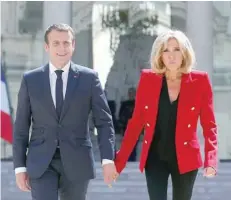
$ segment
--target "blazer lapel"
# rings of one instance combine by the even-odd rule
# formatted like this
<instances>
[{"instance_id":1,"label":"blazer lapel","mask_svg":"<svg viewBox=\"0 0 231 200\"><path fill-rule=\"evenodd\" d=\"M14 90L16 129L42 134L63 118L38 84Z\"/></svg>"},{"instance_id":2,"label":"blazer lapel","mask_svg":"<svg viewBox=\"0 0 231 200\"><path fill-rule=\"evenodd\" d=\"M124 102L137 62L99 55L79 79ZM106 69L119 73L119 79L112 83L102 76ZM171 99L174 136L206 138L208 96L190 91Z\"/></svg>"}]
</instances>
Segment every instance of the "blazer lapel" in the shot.
<instances>
[{"instance_id":1,"label":"blazer lapel","mask_svg":"<svg viewBox=\"0 0 231 200\"><path fill-rule=\"evenodd\" d=\"M151 103L149 104L151 105L153 104L154 106L153 109L156 110L158 109L158 106L160 94L162 86L163 75L159 75L154 73L152 75L152 84L151 82L152 87L149 89L153 92L150 92L150 95L149 95ZM181 108L181 102L187 102L191 92L190 87L191 89L192 83L196 80L193 80L190 73L189 74L185 74L182 76L180 93L179 96L179 101L178 106L180 110ZM154 104L153 103L154 101Z\"/></svg>"},{"instance_id":2,"label":"blazer lapel","mask_svg":"<svg viewBox=\"0 0 231 200\"><path fill-rule=\"evenodd\" d=\"M160 93L162 86L163 75L160 75L153 73L152 80L152 84L151 82L152 87L151 91L153 91L149 94L151 94L151 102L155 102L155 108L159 107L158 106L159 101Z\"/></svg>"},{"instance_id":3,"label":"blazer lapel","mask_svg":"<svg viewBox=\"0 0 231 200\"><path fill-rule=\"evenodd\" d=\"M65 96L64 103L61 115L60 120L61 121L65 115L69 107L70 101L71 103L72 96L79 80L79 71L77 67L74 63L71 63L71 65L69 71L67 85L66 92Z\"/></svg>"},{"instance_id":4,"label":"blazer lapel","mask_svg":"<svg viewBox=\"0 0 231 200\"><path fill-rule=\"evenodd\" d=\"M56 118L57 121L58 119L56 112L55 106L52 98L50 86L49 69L49 64L48 64L44 67L43 80L44 78L43 85L44 98L45 102L44 100L46 107L47 105L47 109L51 111L52 115Z\"/></svg>"},{"instance_id":5,"label":"blazer lapel","mask_svg":"<svg viewBox=\"0 0 231 200\"><path fill-rule=\"evenodd\" d=\"M191 92L190 88L194 80L192 79L191 74L191 73L187 74L183 74L181 82L179 98L179 102L178 105L181 105L181 102L185 102L183 104L187 102L188 102L188 98L190 98L190 94L192 91Z\"/></svg>"},{"instance_id":6,"label":"blazer lapel","mask_svg":"<svg viewBox=\"0 0 231 200\"><path fill-rule=\"evenodd\" d=\"M148 111L150 114L150 116L154 116L152 120L154 120L154 124L156 123L156 119L158 111L158 107L160 95L161 87L162 89L162 84L163 76L161 75L155 74L157 73L152 73L150 77L150 85L147 87L150 87L149 91L150 91L147 96L147 101L150 108Z\"/></svg>"},{"instance_id":7,"label":"blazer lapel","mask_svg":"<svg viewBox=\"0 0 231 200\"><path fill-rule=\"evenodd\" d=\"M180 123L184 117L184 114L185 108L192 98L193 87L192 89L192 87L195 80L195 79L192 78L191 73L187 74L183 74L181 82L181 87L179 97L178 107L177 116L177 121L176 132L178 132L179 125L179 121Z\"/></svg>"}]
</instances>

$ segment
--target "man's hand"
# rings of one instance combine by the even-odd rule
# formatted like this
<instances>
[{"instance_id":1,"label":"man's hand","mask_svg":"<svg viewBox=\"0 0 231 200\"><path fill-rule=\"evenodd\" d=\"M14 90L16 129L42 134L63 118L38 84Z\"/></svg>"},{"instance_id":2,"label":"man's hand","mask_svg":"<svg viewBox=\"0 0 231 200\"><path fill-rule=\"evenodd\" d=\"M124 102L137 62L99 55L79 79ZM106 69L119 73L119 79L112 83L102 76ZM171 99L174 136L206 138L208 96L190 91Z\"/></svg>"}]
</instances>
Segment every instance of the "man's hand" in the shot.
<instances>
[{"instance_id":1,"label":"man's hand","mask_svg":"<svg viewBox=\"0 0 231 200\"><path fill-rule=\"evenodd\" d=\"M31 188L29 184L29 178L27 173L26 172L22 172L17 174L16 175L16 183L19 189L23 191L27 191L26 192L31 190Z\"/></svg>"},{"instance_id":2,"label":"man's hand","mask_svg":"<svg viewBox=\"0 0 231 200\"><path fill-rule=\"evenodd\" d=\"M115 165L113 164L115 163L111 163L103 165L103 170L104 182L109 185L110 188L112 182L115 181L115 180L117 177L118 176Z\"/></svg>"},{"instance_id":3,"label":"man's hand","mask_svg":"<svg viewBox=\"0 0 231 200\"><path fill-rule=\"evenodd\" d=\"M216 174L216 170L212 167L208 167L204 169L204 176L208 178L214 177Z\"/></svg>"}]
</instances>

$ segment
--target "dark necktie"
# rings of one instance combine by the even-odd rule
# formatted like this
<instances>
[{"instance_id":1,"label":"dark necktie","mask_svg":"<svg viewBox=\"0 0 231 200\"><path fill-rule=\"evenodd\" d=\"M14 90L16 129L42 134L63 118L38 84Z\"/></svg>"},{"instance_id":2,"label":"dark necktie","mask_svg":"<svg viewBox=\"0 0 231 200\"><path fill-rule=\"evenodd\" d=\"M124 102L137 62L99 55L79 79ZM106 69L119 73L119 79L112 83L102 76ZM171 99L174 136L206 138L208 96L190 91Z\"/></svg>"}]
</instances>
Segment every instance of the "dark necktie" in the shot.
<instances>
[{"instance_id":1,"label":"dark necktie","mask_svg":"<svg viewBox=\"0 0 231 200\"><path fill-rule=\"evenodd\" d=\"M63 87L62 74L63 70L56 70L55 72L57 76L56 85L56 110L58 117L58 119L60 119L61 111L62 111L63 101Z\"/></svg>"}]
</instances>

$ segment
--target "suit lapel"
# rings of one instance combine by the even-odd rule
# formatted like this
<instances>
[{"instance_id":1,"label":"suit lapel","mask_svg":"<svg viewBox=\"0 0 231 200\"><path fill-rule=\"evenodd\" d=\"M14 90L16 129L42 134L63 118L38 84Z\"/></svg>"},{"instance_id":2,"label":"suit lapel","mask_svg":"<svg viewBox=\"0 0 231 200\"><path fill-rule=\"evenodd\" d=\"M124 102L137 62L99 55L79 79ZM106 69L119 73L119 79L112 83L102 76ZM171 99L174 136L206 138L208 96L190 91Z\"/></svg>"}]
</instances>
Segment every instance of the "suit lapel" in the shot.
<instances>
[{"instance_id":1,"label":"suit lapel","mask_svg":"<svg viewBox=\"0 0 231 200\"><path fill-rule=\"evenodd\" d=\"M50 86L49 69L49 64L48 64L44 67L43 80L44 78L43 85L44 98L45 102L44 100L46 107L47 105L47 109L51 111L52 115L56 118L57 121L58 119L56 112L55 106L52 98Z\"/></svg>"},{"instance_id":2,"label":"suit lapel","mask_svg":"<svg viewBox=\"0 0 231 200\"><path fill-rule=\"evenodd\" d=\"M69 107L72 97L72 96L74 93L76 87L79 80L79 71L77 67L78 66L73 63L71 63L70 69L69 71L67 85L66 92L65 96L64 103L61 115L60 120L61 121L65 115Z\"/></svg>"}]
</instances>

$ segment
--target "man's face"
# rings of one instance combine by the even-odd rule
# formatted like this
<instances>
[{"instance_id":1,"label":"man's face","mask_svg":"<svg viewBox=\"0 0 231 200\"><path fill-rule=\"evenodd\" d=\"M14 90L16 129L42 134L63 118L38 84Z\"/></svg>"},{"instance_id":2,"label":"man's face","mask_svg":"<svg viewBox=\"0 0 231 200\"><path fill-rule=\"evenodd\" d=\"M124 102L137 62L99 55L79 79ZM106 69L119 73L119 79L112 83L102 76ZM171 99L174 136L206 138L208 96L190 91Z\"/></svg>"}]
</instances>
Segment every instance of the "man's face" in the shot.
<instances>
[{"instance_id":1,"label":"man's face","mask_svg":"<svg viewBox=\"0 0 231 200\"><path fill-rule=\"evenodd\" d=\"M62 31L52 30L48 35L48 45L46 42L45 47L45 49L49 56L49 58L53 65L55 65L55 67L63 67L70 61L73 54L75 45L75 40L74 42L72 34L70 31L66 32L67 31Z\"/></svg>"}]
</instances>

